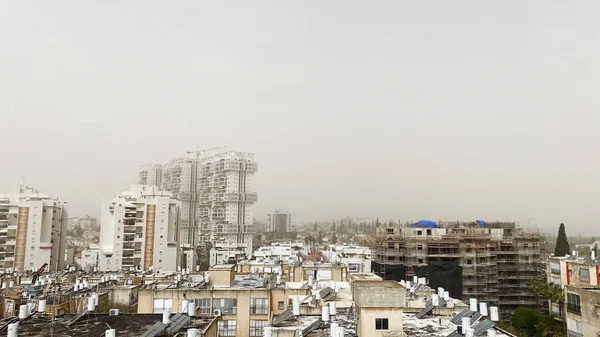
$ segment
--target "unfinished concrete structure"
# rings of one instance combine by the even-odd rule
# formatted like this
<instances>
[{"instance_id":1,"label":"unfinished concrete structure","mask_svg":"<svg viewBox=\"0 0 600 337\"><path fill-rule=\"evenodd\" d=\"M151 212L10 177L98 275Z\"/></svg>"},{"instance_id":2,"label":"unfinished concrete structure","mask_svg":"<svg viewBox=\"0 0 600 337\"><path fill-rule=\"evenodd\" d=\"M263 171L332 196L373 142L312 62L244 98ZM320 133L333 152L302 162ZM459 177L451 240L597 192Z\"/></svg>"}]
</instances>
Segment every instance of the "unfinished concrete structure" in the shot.
<instances>
[{"instance_id":1,"label":"unfinished concrete structure","mask_svg":"<svg viewBox=\"0 0 600 337\"><path fill-rule=\"evenodd\" d=\"M527 282L544 274L544 270L540 255L540 237L537 229L520 228L513 222L503 222L487 223L482 221L470 222L442 222L438 224L428 221L378 228L373 249L373 271L385 279L410 280L413 276L427 277L432 287L443 287L449 290L453 298L464 299L475 298L499 307L501 316L506 320L518 306L536 306L536 298L528 291Z\"/></svg>"}]
</instances>

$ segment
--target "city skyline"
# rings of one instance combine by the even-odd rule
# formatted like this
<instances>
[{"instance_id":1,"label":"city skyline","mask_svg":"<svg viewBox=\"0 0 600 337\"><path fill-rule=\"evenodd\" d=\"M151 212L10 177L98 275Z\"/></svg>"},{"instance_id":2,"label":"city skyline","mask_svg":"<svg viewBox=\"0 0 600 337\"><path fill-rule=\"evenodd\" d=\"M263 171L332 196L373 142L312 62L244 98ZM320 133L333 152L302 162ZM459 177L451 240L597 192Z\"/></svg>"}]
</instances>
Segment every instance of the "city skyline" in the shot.
<instances>
[{"instance_id":1,"label":"city skyline","mask_svg":"<svg viewBox=\"0 0 600 337\"><path fill-rule=\"evenodd\" d=\"M289 210L298 224L348 216L387 219L516 220L554 233L561 222L567 224L568 235L594 234L600 189L600 129L599 98L595 91L600 77L600 57L597 42L598 23L594 14L600 10L600 2L582 2L578 5L534 1L526 3L439 2L434 6L422 3L383 2L377 5L354 1L333 1L325 3L238 2L229 4L183 1L175 5L154 1L119 3L30 3L21 1L0 4L0 35L6 51L0 55L0 112L2 116L0 190L7 193L21 182L69 202L70 214L99 216L101 199L134 183L142 163L164 163L197 148L221 147L254 153L261 167L255 178L255 190L260 196L253 213L264 222L269 211L280 208Z\"/></svg>"}]
</instances>

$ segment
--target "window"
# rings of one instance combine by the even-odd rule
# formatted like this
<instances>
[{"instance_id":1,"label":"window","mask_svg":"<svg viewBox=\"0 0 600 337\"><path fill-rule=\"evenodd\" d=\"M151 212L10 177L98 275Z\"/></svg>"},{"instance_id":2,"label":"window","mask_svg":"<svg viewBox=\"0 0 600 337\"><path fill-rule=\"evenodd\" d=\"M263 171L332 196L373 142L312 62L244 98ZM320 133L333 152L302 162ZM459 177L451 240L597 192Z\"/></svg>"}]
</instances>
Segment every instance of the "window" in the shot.
<instances>
[{"instance_id":1,"label":"window","mask_svg":"<svg viewBox=\"0 0 600 337\"><path fill-rule=\"evenodd\" d=\"M559 263L551 262L550 265L551 272L552 274L556 274L560 275L561 274L560 269L560 265Z\"/></svg>"},{"instance_id":2,"label":"window","mask_svg":"<svg viewBox=\"0 0 600 337\"><path fill-rule=\"evenodd\" d=\"M279 310L283 310L285 309L285 305L284 301L279 301L278 304L278 308Z\"/></svg>"},{"instance_id":3,"label":"window","mask_svg":"<svg viewBox=\"0 0 600 337\"><path fill-rule=\"evenodd\" d=\"M567 318L567 322L568 336L573 337L582 337L583 335L583 326L582 322L569 318Z\"/></svg>"},{"instance_id":4,"label":"window","mask_svg":"<svg viewBox=\"0 0 600 337\"><path fill-rule=\"evenodd\" d=\"M428 235L432 235L432 231L433 230L429 229L427 230L426 231L427 236Z\"/></svg>"},{"instance_id":5,"label":"window","mask_svg":"<svg viewBox=\"0 0 600 337\"><path fill-rule=\"evenodd\" d=\"M269 310L269 306L268 299L256 298L251 298L250 303L250 314L268 314Z\"/></svg>"},{"instance_id":6,"label":"window","mask_svg":"<svg viewBox=\"0 0 600 337\"><path fill-rule=\"evenodd\" d=\"M375 320L375 324L376 330L387 330L389 329L389 325L388 320L387 318L376 318Z\"/></svg>"},{"instance_id":7,"label":"window","mask_svg":"<svg viewBox=\"0 0 600 337\"><path fill-rule=\"evenodd\" d=\"M567 293L567 311L573 313L577 314L581 314L580 297L579 295L571 293Z\"/></svg>"},{"instance_id":8,"label":"window","mask_svg":"<svg viewBox=\"0 0 600 337\"><path fill-rule=\"evenodd\" d=\"M172 310L172 299L155 299L154 302L153 312L156 313L161 313L165 310Z\"/></svg>"},{"instance_id":9,"label":"window","mask_svg":"<svg viewBox=\"0 0 600 337\"><path fill-rule=\"evenodd\" d=\"M417 235L422 235L422 231L420 230L418 230L417 233Z\"/></svg>"},{"instance_id":10,"label":"window","mask_svg":"<svg viewBox=\"0 0 600 337\"><path fill-rule=\"evenodd\" d=\"M204 299L193 299L189 301L193 301L195 304L195 306L200 308L200 314L211 314L210 299L208 298Z\"/></svg>"},{"instance_id":11,"label":"window","mask_svg":"<svg viewBox=\"0 0 600 337\"><path fill-rule=\"evenodd\" d=\"M236 334L236 321L234 320L226 320L222 321L218 321L218 336L235 336Z\"/></svg>"},{"instance_id":12,"label":"window","mask_svg":"<svg viewBox=\"0 0 600 337\"><path fill-rule=\"evenodd\" d=\"M267 321L265 320L250 320L250 329L249 336L254 337L259 336L263 336L263 330L267 325Z\"/></svg>"},{"instance_id":13,"label":"window","mask_svg":"<svg viewBox=\"0 0 600 337\"><path fill-rule=\"evenodd\" d=\"M213 300L213 309L216 310L220 310L223 315L232 314L236 314L237 312L237 299L220 299L216 298L214 299ZM235 325L235 320L234 323Z\"/></svg>"},{"instance_id":14,"label":"window","mask_svg":"<svg viewBox=\"0 0 600 337\"><path fill-rule=\"evenodd\" d=\"M588 268L586 267L579 269L579 273L580 281L585 282L590 282L590 273Z\"/></svg>"},{"instance_id":15,"label":"window","mask_svg":"<svg viewBox=\"0 0 600 337\"><path fill-rule=\"evenodd\" d=\"M394 229L392 228L388 228L386 229L387 233L388 234L394 234Z\"/></svg>"}]
</instances>

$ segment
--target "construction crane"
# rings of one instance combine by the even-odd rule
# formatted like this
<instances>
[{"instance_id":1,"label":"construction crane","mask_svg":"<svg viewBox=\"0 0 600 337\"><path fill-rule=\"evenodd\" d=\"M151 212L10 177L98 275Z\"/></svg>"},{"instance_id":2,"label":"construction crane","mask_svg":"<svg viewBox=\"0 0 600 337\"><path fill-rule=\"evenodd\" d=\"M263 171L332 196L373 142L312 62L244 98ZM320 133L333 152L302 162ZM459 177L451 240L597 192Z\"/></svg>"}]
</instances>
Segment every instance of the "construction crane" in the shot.
<instances>
[{"instance_id":1,"label":"construction crane","mask_svg":"<svg viewBox=\"0 0 600 337\"><path fill-rule=\"evenodd\" d=\"M222 146L224 147L218 147L201 150L191 151L187 151L187 154L195 154L196 156L196 160L198 161L201 154L205 153L206 152L214 150L227 148L227 146Z\"/></svg>"}]
</instances>

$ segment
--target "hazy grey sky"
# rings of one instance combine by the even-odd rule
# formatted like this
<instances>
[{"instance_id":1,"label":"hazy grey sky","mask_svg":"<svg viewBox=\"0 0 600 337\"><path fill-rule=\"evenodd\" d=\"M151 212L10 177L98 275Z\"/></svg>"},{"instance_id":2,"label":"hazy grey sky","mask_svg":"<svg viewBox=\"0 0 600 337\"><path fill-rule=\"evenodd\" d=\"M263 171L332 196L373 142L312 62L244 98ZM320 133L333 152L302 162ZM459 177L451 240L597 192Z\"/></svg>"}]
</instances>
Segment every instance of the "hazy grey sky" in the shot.
<instances>
[{"instance_id":1,"label":"hazy grey sky","mask_svg":"<svg viewBox=\"0 0 600 337\"><path fill-rule=\"evenodd\" d=\"M566 222L568 234L599 229L600 177L600 1L196 1L1 1L0 7L0 192L17 186L24 175L27 183L70 202L72 215L99 214L100 200L136 181L139 165L184 155L188 149L222 146L255 153L260 166L255 185L260 197L254 215L261 220L270 208L288 208L299 222L346 216L437 220L514 219L557 230L559 222Z\"/></svg>"}]
</instances>

